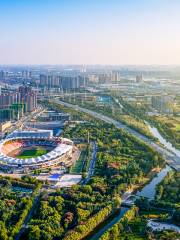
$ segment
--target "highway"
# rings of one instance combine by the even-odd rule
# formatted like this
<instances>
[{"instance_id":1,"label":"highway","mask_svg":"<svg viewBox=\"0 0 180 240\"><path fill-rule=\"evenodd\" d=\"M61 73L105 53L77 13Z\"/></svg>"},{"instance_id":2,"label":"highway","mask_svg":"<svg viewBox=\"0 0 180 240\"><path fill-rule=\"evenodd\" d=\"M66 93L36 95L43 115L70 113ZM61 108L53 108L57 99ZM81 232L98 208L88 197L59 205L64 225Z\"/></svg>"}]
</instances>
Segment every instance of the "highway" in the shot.
<instances>
[{"instance_id":1,"label":"highway","mask_svg":"<svg viewBox=\"0 0 180 240\"><path fill-rule=\"evenodd\" d=\"M156 143L155 143L150 139L131 128L122 123L100 113L84 108L81 107L77 105L75 105L55 99L56 100L52 100L54 103L63 105L67 107L72 108L78 111L86 113L94 117L110 124L114 124L118 129L123 129L128 132L128 133L133 135L138 138L138 139L143 141L149 145L158 152L163 155L169 165L175 169L179 171L180 171L180 158L176 155L168 150L160 146Z\"/></svg>"}]
</instances>

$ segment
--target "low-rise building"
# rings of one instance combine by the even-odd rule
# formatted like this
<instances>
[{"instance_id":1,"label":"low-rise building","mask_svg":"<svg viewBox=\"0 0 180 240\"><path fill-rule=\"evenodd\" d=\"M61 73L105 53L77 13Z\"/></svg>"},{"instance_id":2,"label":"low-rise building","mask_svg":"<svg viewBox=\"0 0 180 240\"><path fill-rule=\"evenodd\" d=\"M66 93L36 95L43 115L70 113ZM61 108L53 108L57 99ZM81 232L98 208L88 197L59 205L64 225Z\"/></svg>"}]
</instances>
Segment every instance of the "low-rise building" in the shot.
<instances>
[{"instance_id":1,"label":"low-rise building","mask_svg":"<svg viewBox=\"0 0 180 240\"><path fill-rule=\"evenodd\" d=\"M62 122L66 121L69 121L70 119L70 115L66 113L57 112L53 111L46 111L48 112L44 112L39 118L40 121L64 121Z\"/></svg>"}]
</instances>

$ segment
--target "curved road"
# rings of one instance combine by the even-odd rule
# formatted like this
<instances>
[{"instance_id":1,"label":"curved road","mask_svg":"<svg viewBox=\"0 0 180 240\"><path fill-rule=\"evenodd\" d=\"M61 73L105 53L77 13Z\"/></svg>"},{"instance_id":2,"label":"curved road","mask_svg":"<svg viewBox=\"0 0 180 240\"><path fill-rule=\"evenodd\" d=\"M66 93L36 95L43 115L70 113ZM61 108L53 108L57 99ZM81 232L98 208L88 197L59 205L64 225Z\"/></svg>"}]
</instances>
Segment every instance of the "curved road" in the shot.
<instances>
[{"instance_id":1,"label":"curved road","mask_svg":"<svg viewBox=\"0 0 180 240\"><path fill-rule=\"evenodd\" d=\"M111 124L114 124L117 128L126 130L129 133L135 136L139 139L147 143L148 144L158 152L163 155L166 160L170 166L177 170L180 170L180 158L176 155L168 150L162 147L155 143L151 140L145 136L132 129L124 124L100 113L84 108L81 107L77 105L75 105L65 102L56 99L52 102L63 105L67 107L72 108L78 111L86 113L96 118L104 121Z\"/></svg>"}]
</instances>

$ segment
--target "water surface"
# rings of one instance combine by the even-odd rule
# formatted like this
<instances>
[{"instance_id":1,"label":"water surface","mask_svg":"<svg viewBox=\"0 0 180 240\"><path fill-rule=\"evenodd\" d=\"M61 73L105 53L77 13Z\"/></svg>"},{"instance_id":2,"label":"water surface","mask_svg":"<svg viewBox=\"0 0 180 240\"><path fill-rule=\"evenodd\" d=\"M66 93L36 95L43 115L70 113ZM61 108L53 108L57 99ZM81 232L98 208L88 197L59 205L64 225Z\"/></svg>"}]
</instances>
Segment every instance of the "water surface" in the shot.
<instances>
[{"instance_id":1,"label":"water surface","mask_svg":"<svg viewBox=\"0 0 180 240\"><path fill-rule=\"evenodd\" d=\"M149 184L148 184L141 190L136 193L137 196L148 197L146 198L154 199L156 192L156 185L160 183L171 169L167 164L166 167L159 172L150 182Z\"/></svg>"},{"instance_id":2,"label":"water surface","mask_svg":"<svg viewBox=\"0 0 180 240\"><path fill-rule=\"evenodd\" d=\"M174 153L176 156L180 157L180 150L176 149L173 145L164 138L162 136L159 132L157 128L153 127L152 127L149 125L148 125L150 130L154 137L156 137L159 141L160 143L164 145L167 149Z\"/></svg>"}]
</instances>

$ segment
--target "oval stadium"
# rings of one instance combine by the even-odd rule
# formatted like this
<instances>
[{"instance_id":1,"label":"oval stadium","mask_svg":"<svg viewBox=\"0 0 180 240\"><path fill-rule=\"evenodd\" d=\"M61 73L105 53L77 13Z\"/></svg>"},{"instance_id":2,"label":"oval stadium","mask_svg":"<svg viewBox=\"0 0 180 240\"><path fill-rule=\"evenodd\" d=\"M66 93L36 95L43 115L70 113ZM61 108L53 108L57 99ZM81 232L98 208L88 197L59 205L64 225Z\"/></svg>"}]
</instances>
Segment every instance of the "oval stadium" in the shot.
<instances>
[{"instance_id":1,"label":"oval stadium","mask_svg":"<svg viewBox=\"0 0 180 240\"><path fill-rule=\"evenodd\" d=\"M7 139L0 141L0 163L1 167L9 169L9 168L14 169L30 169L47 168L52 166L61 164L65 166L71 156L73 149L73 143L71 140L62 138L55 138L49 135L48 132L37 132L17 132L11 135Z\"/></svg>"}]
</instances>

